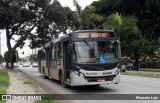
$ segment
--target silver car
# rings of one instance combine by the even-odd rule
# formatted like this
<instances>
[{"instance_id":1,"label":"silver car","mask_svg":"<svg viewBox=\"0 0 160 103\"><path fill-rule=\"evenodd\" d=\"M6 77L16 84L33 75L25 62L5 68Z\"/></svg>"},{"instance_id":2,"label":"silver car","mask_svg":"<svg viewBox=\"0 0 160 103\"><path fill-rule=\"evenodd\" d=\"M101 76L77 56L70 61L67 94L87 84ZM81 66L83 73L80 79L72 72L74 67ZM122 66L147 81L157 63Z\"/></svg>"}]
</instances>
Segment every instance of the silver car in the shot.
<instances>
[{"instance_id":1,"label":"silver car","mask_svg":"<svg viewBox=\"0 0 160 103\"><path fill-rule=\"evenodd\" d=\"M24 63L23 62L23 67L29 67L30 65L30 63L26 63L28 62Z\"/></svg>"},{"instance_id":2,"label":"silver car","mask_svg":"<svg viewBox=\"0 0 160 103\"><path fill-rule=\"evenodd\" d=\"M37 62L33 62L32 64L32 68L38 67L38 63Z\"/></svg>"},{"instance_id":3,"label":"silver car","mask_svg":"<svg viewBox=\"0 0 160 103\"><path fill-rule=\"evenodd\" d=\"M124 72L126 71L126 66L124 65L121 66L121 71Z\"/></svg>"}]
</instances>

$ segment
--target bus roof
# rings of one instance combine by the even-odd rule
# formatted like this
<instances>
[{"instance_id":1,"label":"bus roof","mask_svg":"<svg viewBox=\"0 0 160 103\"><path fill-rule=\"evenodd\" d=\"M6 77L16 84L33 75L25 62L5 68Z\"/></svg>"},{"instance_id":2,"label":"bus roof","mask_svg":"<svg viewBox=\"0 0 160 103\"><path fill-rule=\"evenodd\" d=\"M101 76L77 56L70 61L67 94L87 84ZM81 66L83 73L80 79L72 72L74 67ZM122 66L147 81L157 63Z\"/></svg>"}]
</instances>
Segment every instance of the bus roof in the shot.
<instances>
[{"instance_id":1,"label":"bus roof","mask_svg":"<svg viewBox=\"0 0 160 103\"><path fill-rule=\"evenodd\" d=\"M112 30L100 29L92 29L88 30L82 30L71 32L68 34L77 33L90 32L107 32L105 31L110 32L115 32Z\"/></svg>"}]
</instances>

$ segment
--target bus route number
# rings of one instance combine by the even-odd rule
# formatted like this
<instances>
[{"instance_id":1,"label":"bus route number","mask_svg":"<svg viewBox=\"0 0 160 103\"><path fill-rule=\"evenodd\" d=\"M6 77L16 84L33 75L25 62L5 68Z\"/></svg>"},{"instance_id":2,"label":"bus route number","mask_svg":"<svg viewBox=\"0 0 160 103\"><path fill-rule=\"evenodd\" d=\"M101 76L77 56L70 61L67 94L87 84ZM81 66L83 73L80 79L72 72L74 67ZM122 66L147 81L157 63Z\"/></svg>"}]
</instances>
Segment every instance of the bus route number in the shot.
<instances>
[{"instance_id":1,"label":"bus route number","mask_svg":"<svg viewBox=\"0 0 160 103\"><path fill-rule=\"evenodd\" d=\"M82 33L78 34L78 37L81 38L105 38L109 37L109 34L107 33Z\"/></svg>"},{"instance_id":2,"label":"bus route number","mask_svg":"<svg viewBox=\"0 0 160 103\"><path fill-rule=\"evenodd\" d=\"M113 73L111 72L103 72L103 75L111 75Z\"/></svg>"}]
</instances>

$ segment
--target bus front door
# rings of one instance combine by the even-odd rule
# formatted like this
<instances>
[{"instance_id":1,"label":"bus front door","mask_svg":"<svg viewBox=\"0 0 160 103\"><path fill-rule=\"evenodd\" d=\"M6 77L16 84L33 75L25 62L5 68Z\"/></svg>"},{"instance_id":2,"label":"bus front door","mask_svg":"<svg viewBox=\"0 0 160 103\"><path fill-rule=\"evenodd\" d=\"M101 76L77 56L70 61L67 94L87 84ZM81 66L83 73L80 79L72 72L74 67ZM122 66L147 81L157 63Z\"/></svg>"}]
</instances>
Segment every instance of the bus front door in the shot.
<instances>
[{"instance_id":1,"label":"bus front door","mask_svg":"<svg viewBox=\"0 0 160 103\"><path fill-rule=\"evenodd\" d=\"M69 83L70 83L70 78L71 64L71 54L68 48L69 44L69 41L66 42L65 41L63 47L64 45L64 53L63 51L64 55L63 53L64 57L63 55L64 61L64 73L65 81Z\"/></svg>"}]
</instances>

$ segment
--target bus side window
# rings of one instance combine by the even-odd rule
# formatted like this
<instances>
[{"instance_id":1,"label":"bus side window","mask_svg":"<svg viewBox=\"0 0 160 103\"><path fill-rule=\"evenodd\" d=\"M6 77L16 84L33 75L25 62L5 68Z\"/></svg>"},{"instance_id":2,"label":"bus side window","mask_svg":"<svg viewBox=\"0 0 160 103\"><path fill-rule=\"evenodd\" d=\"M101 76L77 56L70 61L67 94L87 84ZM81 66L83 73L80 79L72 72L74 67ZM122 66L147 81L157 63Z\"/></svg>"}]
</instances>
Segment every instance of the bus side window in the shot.
<instances>
[{"instance_id":1,"label":"bus side window","mask_svg":"<svg viewBox=\"0 0 160 103\"><path fill-rule=\"evenodd\" d=\"M56 53L56 43L53 48L55 49L53 49L54 55L53 59L54 58L55 61L57 59L56 56L57 58Z\"/></svg>"},{"instance_id":2,"label":"bus side window","mask_svg":"<svg viewBox=\"0 0 160 103\"><path fill-rule=\"evenodd\" d=\"M62 59L62 46L60 41L57 46L57 59Z\"/></svg>"},{"instance_id":3,"label":"bus side window","mask_svg":"<svg viewBox=\"0 0 160 103\"><path fill-rule=\"evenodd\" d=\"M56 59L54 57L54 51L55 49L53 44L53 48L51 53L52 55L52 60Z\"/></svg>"}]
</instances>

